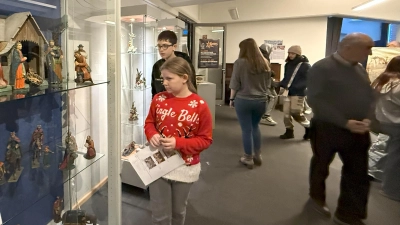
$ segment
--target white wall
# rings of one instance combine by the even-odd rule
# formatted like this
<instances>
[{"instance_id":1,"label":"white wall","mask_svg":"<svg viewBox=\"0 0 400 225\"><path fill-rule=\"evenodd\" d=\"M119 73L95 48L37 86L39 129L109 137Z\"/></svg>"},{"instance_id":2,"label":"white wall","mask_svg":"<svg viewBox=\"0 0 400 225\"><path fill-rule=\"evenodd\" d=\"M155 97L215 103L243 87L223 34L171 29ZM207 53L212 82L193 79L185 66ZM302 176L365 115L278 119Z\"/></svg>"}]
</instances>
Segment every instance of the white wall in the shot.
<instances>
[{"instance_id":1,"label":"white wall","mask_svg":"<svg viewBox=\"0 0 400 225\"><path fill-rule=\"evenodd\" d=\"M229 15L228 10L231 7L237 7L238 9L240 19L238 21L264 20L271 19L286 18L305 17L316 16L341 14L345 15L380 19L384 20L399 21L398 11L400 7L400 1L396 0L388 0L371 8L361 11L352 11L351 8L363 2L365 2L361 0L303 0L299 1L289 0L270 1L262 0L238 0L234 1L206 4L200 6L200 14L201 22L206 23L221 23L238 22L232 20Z\"/></svg>"},{"instance_id":2,"label":"white wall","mask_svg":"<svg viewBox=\"0 0 400 225\"><path fill-rule=\"evenodd\" d=\"M287 49L292 45L300 45L303 50L303 54L309 58L311 64L325 57L327 24L327 17L317 17L315 18L293 19L283 20L261 21L255 22L235 23L227 25L227 36L226 63L232 63L237 59L239 52L239 48L238 46L241 41L247 38L254 38L260 46L264 40L282 40ZM281 77L283 77L283 69L282 71Z\"/></svg>"}]
</instances>

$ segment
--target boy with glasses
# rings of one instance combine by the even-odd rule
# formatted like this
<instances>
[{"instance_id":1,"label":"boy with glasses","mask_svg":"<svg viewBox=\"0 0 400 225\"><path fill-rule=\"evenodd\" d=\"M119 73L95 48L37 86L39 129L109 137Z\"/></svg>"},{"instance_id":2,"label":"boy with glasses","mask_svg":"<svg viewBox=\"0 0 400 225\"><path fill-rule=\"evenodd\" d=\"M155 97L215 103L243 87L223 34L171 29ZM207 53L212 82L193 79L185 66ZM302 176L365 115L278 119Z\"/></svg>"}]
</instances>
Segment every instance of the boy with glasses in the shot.
<instances>
[{"instance_id":1,"label":"boy with glasses","mask_svg":"<svg viewBox=\"0 0 400 225\"><path fill-rule=\"evenodd\" d=\"M195 74L195 70L192 64L191 60L188 55L182 52L176 51L175 50L177 46L177 37L174 31L166 30L161 32L158 36L157 47L160 55L162 59L158 60L153 66L152 73L152 78L151 82L152 90L152 94L153 98L156 94L165 90L161 76L160 68L166 60L171 59L175 57L180 57L186 60L189 64L194 74ZM195 76L191 76L191 81L196 89L197 89Z\"/></svg>"}]
</instances>

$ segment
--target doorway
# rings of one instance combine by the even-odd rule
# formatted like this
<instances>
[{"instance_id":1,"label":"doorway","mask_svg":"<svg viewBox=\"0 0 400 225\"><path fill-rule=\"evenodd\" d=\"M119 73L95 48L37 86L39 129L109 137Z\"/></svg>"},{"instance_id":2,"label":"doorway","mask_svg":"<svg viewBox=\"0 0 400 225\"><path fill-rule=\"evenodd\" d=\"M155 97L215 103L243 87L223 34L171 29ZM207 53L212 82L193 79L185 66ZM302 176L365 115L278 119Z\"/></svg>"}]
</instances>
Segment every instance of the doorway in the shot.
<instances>
[{"instance_id":1,"label":"doorway","mask_svg":"<svg viewBox=\"0 0 400 225\"><path fill-rule=\"evenodd\" d=\"M197 79L216 84L216 104L223 104L224 102L225 84L224 86L225 78L225 51L226 29L226 24L194 24L194 29L192 43L192 57Z\"/></svg>"}]
</instances>

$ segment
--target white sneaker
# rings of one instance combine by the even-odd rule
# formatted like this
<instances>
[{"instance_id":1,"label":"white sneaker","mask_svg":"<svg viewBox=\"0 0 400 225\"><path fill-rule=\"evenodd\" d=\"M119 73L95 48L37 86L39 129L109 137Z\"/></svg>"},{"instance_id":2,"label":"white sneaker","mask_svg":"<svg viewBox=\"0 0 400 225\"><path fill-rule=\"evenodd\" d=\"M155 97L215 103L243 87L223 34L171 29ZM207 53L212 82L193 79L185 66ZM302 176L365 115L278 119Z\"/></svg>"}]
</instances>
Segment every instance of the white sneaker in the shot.
<instances>
[{"instance_id":1,"label":"white sneaker","mask_svg":"<svg viewBox=\"0 0 400 225\"><path fill-rule=\"evenodd\" d=\"M304 110L304 114L308 115L312 113L312 108L308 108Z\"/></svg>"},{"instance_id":2,"label":"white sneaker","mask_svg":"<svg viewBox=\"0 0 400 225\"><path fill-rule=\"evenodd\" d=\"M277 125L277 122L273 120L271 116L266 116L262 118L260 122L262 124L270 126L274 126Z\"/></svg>"}]
</instances>

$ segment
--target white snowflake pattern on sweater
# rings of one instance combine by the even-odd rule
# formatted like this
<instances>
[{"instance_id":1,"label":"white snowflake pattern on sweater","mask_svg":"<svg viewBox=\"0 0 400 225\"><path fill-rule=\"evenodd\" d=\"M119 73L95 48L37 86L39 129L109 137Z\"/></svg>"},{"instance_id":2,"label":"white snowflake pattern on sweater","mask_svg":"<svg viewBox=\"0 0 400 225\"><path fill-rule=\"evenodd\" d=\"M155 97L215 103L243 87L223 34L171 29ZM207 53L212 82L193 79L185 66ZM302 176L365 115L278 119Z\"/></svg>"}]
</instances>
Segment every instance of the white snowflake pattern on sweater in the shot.
<instances>
[{"instance_id":1,"label":"white snowflake pattern on sweater","mask_svg":"<svg viewBox=\"0 0 400 225\"><path fill-rule=\"evenodd\" d=\"M157 101L163 102L164 100L165 102L166 96L165 95L159 95Z\"/></svg>"},{"instance_id":2,"label":"white snowflake pattern on sweater","mask_svg":"<svg viewBox=\"0 0 400 225\"><path fill-rule=\"evenodd\" d=\"M190 103L188 105L193 108L196 108L198 106L198 102L195 100L194 100L190 101Z\"/></svg>"}]
</instances>

